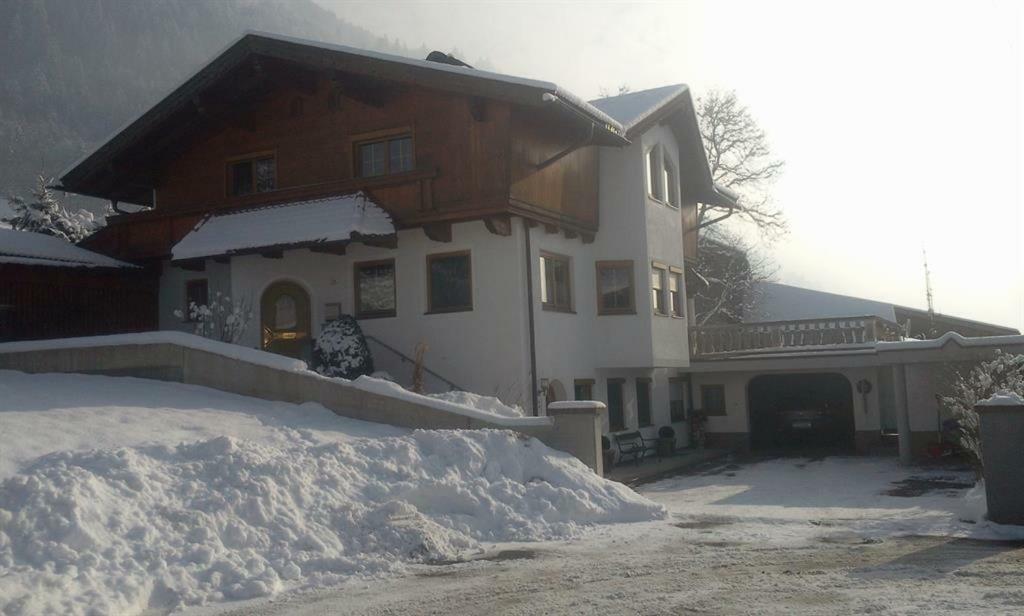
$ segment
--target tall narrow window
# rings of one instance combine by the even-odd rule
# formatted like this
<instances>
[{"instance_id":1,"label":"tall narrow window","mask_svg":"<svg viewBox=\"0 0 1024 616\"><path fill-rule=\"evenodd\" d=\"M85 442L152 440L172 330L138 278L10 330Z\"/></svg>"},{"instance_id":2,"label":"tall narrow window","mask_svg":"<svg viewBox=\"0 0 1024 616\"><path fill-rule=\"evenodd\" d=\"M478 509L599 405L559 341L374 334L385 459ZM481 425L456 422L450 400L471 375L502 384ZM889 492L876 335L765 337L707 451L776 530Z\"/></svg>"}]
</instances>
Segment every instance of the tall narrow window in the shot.
<instances>
[{"instance_id":1,"label":"tall narrow window","mask_svg":"<svg viewBox=\"0 0 1024 616\"><path fill-rule=\"evenodd\" d=\"M725 390L724 385L701 385L701 396L704 413L708 415L726 415Z\"/></svg>"},{"instance_id":2,"label":"tall narrow window","mask_svg":"<svg viewBox=\"0 0 1024 616\"><path fill-rule=\"evenodd\" d=\"M597 270L598 308L598 314L628 314L635 313L635 298L632 261L598 261L596 265Z\"/></svg>"},{"instance_id":3,"label":"tall narrow window","mask_svg":"<svg viewBox=\"0 0 1024 616\"><path fill-rule=\"evenodd\" d=\"M356 318L375 318L396 316L396 308L395 263L393 259L376 261L356 263L354 269Z\"/></svg>"},{"instance_id":4,"label":"tall narrow window","mask_svg":"<svg viewBox=\"0 0 1024 616\"><path fill-rule=\"evenodd\" d=\"M567 257L545 254L541 258L541 300L543 309L568 312L572 310L571 272L570 261Z\"/></svg>"},{"instance_id":5,"label":"tall narrow window","mask_svg":"<svg viewBox=\"0 0 1024 616\"><path fill-rule=\"evenodd\" d=\"M403 135L390 138L360 143L357 150L358 160L358 170L361 177L371 177L412 171L415 167L412 136Z\"/></svg>"},{"instance_id":6,"label":"tall narrow window","mask_svg":"<svg viewBox=\"0 0 1024 616\"><path fill-rule=\"evenodd\" d=\"M607 399L608 405L609 427L611 432L625 430L624 415L624 402L623 395L624 379L608 379L607 384Z\"/></svg>"},{"instance_id":7,"label":"tall narrow window","mask_svg":"<svg viewBox=\"0 0 1024 616\"><path fill-rule=\"evenodd\" d=\"M674 423L685 421L685 392L686 382L681 378L669 378L669 399L670 421Z\"/></svg>"},{"instance_id":8,"label":"tall narrow window","mask_svg":"<svg viewBox=\"0 0 1024 616\"><path fill-rule=\"evenodd\" d=\"M664 200L665 196L665 186L661 160L662 159L660 146L656 146L651 148L647 154L646 161L648 186L649 194L655 199L660 200Z\"/></svg>"},{"instance_id":9,"label":"tall narrow window","mask_svg":"<svg viewBox=\"0 0 1024 616\"><path fill-rule=\"evenodd\" d=\"M654 314L667 315L665 290L666 282L666 270L662 267L654 266L651 273L652 297L652 303Z\"/></svg>"},{"instance_id":10,"label":"tall narrow window","mask_svg":"<svg viewBox=\"0 0 1024 616\"><path fill-rule=\"evenodd\" d=\"M636 378L636 393L637 405L638 423L639 427L644 427L652 425L651 400L651 380L647 378Z\"/></svg>"},{"instance_id":11,"label":"tall narrow window","mask_svg":"<svg viewBox=\"0 0 1024 616\"><path fill-rule=\"evenodd\" d=\"M469 311L473 309L472 294L472 283L470 253L466 252L428 255L427 259L428 299L428 312L441 312Z\"/></svg>"},{"instance_id":12,"label":"tall narrow window","mask_svg":"<svg viewBox=\"0 0 1024 616\"><path fill-rule=\"evenodd\" d=\"M230 196L242 196L253 193L269 192L276 189L276 163L274 157L265 157L233 162L229 164L228 183Z\"/></svg>"},{"instance_id":13,"label":"tall narrow window","mask_svg":"<svg viewBox=\"0 0 1024 616\"><path fill-rule=\"evenodd\" d=\"M185 295L185 308L183 312L186 321L195 321L198 314L193 311L193 306L206 306L208 303L208 283L207 279L194 279L186 282Z\"/></svg>"},{"instance_id":14,"label":"tall narrow window","mask_svg":"<svg viewBox=\"0 0 1024 616\"><path fill-rule=\"evenodd\" d=\"M673 206L678 207L680 203L678 176L677 169L669 156L663 155L664 180L666 189L667 203Z\"/></svg>"},{"instance_id":15,"label":"tall narrow window","mask_svg":"<svg viewBox=\"0 0 1024 616\"><path fill-rule=\"evenodd\" d=\"M683 317L683 299L681 291L682 287L682 272L670 271L669 278L669 297L671 314L676 317Z\"/></svg>"}]
</instances>

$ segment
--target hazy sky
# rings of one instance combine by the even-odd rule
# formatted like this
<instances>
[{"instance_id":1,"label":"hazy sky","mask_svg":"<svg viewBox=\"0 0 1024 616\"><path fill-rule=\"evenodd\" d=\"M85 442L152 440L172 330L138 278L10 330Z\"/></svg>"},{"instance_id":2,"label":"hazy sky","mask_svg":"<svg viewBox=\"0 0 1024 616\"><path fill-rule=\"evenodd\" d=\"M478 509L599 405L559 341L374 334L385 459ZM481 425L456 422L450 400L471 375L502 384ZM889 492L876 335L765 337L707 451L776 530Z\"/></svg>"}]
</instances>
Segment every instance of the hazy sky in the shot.
<instances>
[{"instance_id":1,"label":"hazy sky","mask_svg":"<svg viewBox=\"0 0 1024 616\"><path fill-rule=\"evenodd\" d=\"M778 281L923 308L925 303L922 249L927 250L937 311L1024 329L1024 218L1022 88L1024 11L1014 2L818 2L556 3L358 2L317 0L349 21L412 46L460 50L470 63L484 57L500 72L552 80L588 99L624 83L635 89L683 82L698 92L711 88L734 88L767 131L775 152L786 161L785 174L773 192L791 222L791 234L769 248L780 267Z\"/></svg>"}]
</instances>

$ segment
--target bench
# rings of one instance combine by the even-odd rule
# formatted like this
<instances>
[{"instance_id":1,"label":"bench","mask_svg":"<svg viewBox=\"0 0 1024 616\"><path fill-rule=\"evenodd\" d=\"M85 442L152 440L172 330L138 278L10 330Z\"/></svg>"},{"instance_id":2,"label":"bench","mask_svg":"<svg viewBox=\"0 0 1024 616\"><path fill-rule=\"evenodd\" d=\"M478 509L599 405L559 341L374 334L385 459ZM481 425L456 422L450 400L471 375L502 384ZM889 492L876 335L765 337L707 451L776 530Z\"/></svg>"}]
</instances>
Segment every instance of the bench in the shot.
<instances>
[{"instance_id":1,"label":"bench","mask_svg":"<svg viewBox=\"0 0 1024 616\"><path fill-rule=\"evenodd\" d=\"M627 457L631 456L637 466L644 458L647 451L656 451L656 439L645 439L639 431L617 434L612 436L619 450L619 462L621 462Z\"/></svg>"}]
</instances>

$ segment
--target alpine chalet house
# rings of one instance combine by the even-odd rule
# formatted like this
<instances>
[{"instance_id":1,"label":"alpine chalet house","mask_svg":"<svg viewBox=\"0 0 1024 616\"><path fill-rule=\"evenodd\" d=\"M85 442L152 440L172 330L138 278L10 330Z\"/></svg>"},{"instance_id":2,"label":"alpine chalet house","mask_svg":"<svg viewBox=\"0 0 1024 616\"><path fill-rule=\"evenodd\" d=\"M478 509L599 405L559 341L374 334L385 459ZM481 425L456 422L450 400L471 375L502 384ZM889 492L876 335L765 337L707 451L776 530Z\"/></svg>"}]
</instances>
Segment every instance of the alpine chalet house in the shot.
<instances>
[{"instance_id":1,"label":"alpine chalet house","mask_svg":"<svg viewBox=\"0 0 1024 616\"><path fill-rule=\"evenodd\" d=\"M416 60L272 35L248 33L154 106L61 176L61 189L145 208L109 218L108 226L87 241L89 249L159 271L159 326L190 331L186 306L221 296L251 303L255 316L240 344L307 359L322 324L344 313L358 318L374 352L377 366L404 381L418 346L425 345L425 365L436 387L455 387L495 396L541 415L547 402L570 398L607 400L611 431L682 421L684 390L681 371L689 365L687 263L696 255L696 204L735 208L735 197L712 183L687 87L671 86L587 103L554 84L476 70L443 53Z\"/></svg>"}]
</instances>

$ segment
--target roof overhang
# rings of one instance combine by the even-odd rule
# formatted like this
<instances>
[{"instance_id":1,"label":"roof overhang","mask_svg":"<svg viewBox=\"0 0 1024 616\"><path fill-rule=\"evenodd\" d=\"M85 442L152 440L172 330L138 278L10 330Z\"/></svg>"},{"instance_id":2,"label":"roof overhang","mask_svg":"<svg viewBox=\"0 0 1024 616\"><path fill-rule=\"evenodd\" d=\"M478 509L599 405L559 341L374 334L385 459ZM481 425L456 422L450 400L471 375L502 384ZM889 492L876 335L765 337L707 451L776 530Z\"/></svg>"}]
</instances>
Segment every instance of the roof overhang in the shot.
<instances>
[{"instance_id":1,"label":"roof overhang","mask_svg":"<svg viewBox=\"0 0 1024 616\"><path fill-rule=\"evenodd\" d=\"M101 146L75 163L60 175L59 189L85 195L143 205L152 205L153 179L143 163L156 156L173 141L186 138L169 128L177 122L197 124L210 113L203 98L229 75L238 74L255 63L255 77L247 74L244 87L230 88L237 101L260 87L259 58L282 62L308 71L352 75L372 80L410 84L485 98L501 100L558 114L569 122L593 125L596 134L594 142L599 145L628 145L622 126L601 111L551 82L519 78L460 66L407 58L272 34L250 32L232 43L201 69L175 88L155 105L117 131Z\"/></svg>"}]
</instances>

